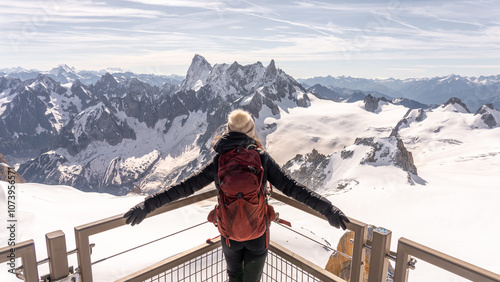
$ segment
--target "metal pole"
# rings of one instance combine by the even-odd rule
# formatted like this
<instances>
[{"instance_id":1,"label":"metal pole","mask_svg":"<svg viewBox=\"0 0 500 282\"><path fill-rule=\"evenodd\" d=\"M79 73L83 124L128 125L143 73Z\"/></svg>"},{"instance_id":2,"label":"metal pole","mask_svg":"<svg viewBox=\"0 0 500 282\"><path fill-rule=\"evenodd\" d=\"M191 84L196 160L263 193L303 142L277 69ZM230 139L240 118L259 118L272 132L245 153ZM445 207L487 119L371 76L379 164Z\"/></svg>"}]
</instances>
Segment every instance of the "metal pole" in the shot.
<instances>
[{"instance_id":1,"label":"metal pole","mask_svg":"<svg viewBox=\"0 0 500 282\"><path fill-rule=\"evenodd\" d=\"M369 270L368 282L373 282L386 281L387 277L388 267L389 263L387 254L390 252L390 244L392 235L391 231L384 228L378 227L373 232L373 238L372 243L370 263Z\"/></svg>"},{"instance_id":2,"label":"metal pole","mask_svg":"<svg viewBox=\"0 0 500 282\"><path fill-rule=\"evenodd\" d=\"M411 257L409 253L409 251L406 245L404 244L399 240L398 243L397 251L397 255L395 269L395 276L393 281L396 282L407 282L409 273L408 264L410 261Z\"/></svg>"},{"instance_id":3,"label":"metal pole","mask_svg":"<svg viewBox=\"0 0 500 282\"><path fill-rule=\"evenodd\" d=\"M367 242L368 225L358 221L350 219L349 229L355 232L353 246L353 251L351 265L350 282L359 282L363 281L364 267L365 254L365 250L364 246Z\"/></svg>"},{"instance_id":4,"label":"metal pole","mask_svg":"<svg viewBox=\"0 0 500 282\"><path fill-rule=\"evenodd\" d=\"M91 264L89 240L89 236L85 230L79 230L75 226L75 236L76 246L78 250L77 256L78 260L79 270L81 277L82 282L92 282L92 268Z\"/></svg>"},{"instance_id":5,"label":"metal pole","mask_svg":"<svg viewBox=\"0 0 500 282\"><path fill-rule=\"evenodd\" d=\"M69 274L66 245L65 234L60 230L49 233L47 233L45 237L46 237L47 252L49 260L50 278L53 281L67 277Z\"/></svg>"}]
</instances>

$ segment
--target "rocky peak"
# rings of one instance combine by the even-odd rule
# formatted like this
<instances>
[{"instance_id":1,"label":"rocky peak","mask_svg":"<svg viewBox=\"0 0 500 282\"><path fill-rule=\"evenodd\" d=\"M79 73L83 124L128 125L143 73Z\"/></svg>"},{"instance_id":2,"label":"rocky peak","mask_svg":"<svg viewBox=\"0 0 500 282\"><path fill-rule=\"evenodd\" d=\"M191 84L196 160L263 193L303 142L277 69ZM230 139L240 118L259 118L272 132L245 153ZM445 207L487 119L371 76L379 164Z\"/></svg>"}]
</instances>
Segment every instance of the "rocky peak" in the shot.
<instances>
[{"instance_id":1,"label":"rocky peak","mask_svg":"<svg viewBox=\"0 0 500 282\"><path fill-rule=\"evenodd\" d=\"M497 126L497 125L500 121L500 113L493 108L495 107L491 104L486 104L479 108L478 110L475 114L475 116L480 116L481 120L490 128L493 128Z\"/></svg>"},{"instance_id":2,"label":"rocky peak","mask_svg":"<svg viewBox=\"0 0 500 282\"><path fill-rule=\"evenodd\" d=\"M415 122L420 122L427 118L427 115L424 109L420 108L421 109L409 109L402 119L400 120L392 131L390 135L390 137L394 137L398 136L399 132L400 129L409 126L410 123Z\"/></svg>"},{"instance_id":3,"label":"rocky peak","mask_svg":"<svg viewBox=\"0 0 500 282\"><path fill-rule=\"evenodd\" d=\"M182 83L180 89L182 91L194 90L196 91L204 85L205 85L208 76L212 70L212 66L208 62L203 56L196 54L192 60L191 64L187 72L186 77Z\"/></svg>"},{"instance_id":4,"label":"rocky peak","mask_svg":"<svg viewBox=\"0 0 500 282\"><path fill-rule=\"evenodd\" d=\"M475 114L476 115L480 114L484 114L489 113L488 109L493 110L495 110L493 105L490 103L488 104L486 104L480 107Z\"/></svg>"},{"instance_id":5,"label":"rocky peak","mask_svg":"<svg viewBox=\"0 0 500 282\"><path fill-rule=\"evenodd\" d=\"M453 97L441 106L443 108L447 108L447 106L454 106L456 110L454 110L454 111L470 113L469 109L468 108L459 98ZM458 105L459 107L456 106ZM460 107L462 108L459 108Z\"/></svg>"},{"instance_id":6,"label":"rocky peak","mask_svg":"<svg viewBox=\"0 0 500 282\"><path fill-rule=\"evenodd\" d=\"M313 189L318 189L322 187L326 178L325 170L330 160L330 156L327 156L320 153L315 149L313 149L312 152L305 155L298 154L284 165L283 169L289 173L291 177L298 180L304 185Z\"/></svg>"},{"instance_id":7,"label":"rocky peak","mask_svg":"<svg viewBox=\"0 0 500 282\"><path fill-rule=\"evenodd\" d=\"M9 180L9 176L11 176L14 171L14 175L15 179L14 178L15 183L25 183L26 181L23 177L23 176L18 173L8 162L5 158L3 154L0 153L0 180L3 181L8 182ZM9 170L10 168L10 172L9 174Z\"/></svg>"},{"instance_id":8,"label":"rocky peak","mask_svg":"<svg viewBox=\"0 0 500 282\"><path fill-rule=\"evenodd\" d=\"M370 112L375 112L379 110L379 102L381 101L386 102L390 102L385 98L384 97L378 98L374 97L370 94L368 94L364 99L365 106L365 110L369 111Z\"/></svg>"},{"instance_id":9,"label":"rocky peak","mask_svg":"<svg viewBox=\"0 0 500 282\"><path fill-rule=\"evenodd\" d=\"M36 78L23 81L23 85L29 88L33 91L35 95L40 96L46 96L47 99L51 91L59 94L63 94L66 90L61 84L45 74L39 73Z\"/></svg>"},{"instance_id":10,"label":"rocky peak","mask_svg":"<svg viewBox=\"0 0 500 282\"><path fill-rule=\"evenodd\" d=\"M107 86L109 88L113 88L117 86L118 85L118 81L115 79L113 75L109 73L105 73L97 83L96 81L96 87L99 85Z\"/></svg>"},{"instance_id":11,"label":"rocky peak","mask_svg":"<svg viewBox=\"0 0 500 282\"><path fill-rule=\"evenodd\" d=\"M266 69L264 76L265 80L268 81L273 80L277 75L277 69L275 65L275 61L272 59L270 63Z\"/></svg>"},{"instance_id":12,"label":"rocky peak","mask_svg":"<svg viewBox=\"0 0 500 282\"><path fill-rule=\"evenodd\" d=\"M58 75L70 73L76 73L76 69L73 67L69 67L69 66L65 64L62 64L50 70L48 73L54 75Z\"/></svg>"},{"instance_id":13,"label":"rocky peak","mask_svg":"<svg viewBox=\"0 0 500 282\"><path fill-rule=\"evenodd\" d=\"M22 81L18 78L12 78L0 76L0 93L10 88L11 89L13 90L20 86L22 83Z\"/></svg>"},{"instance_id":14,"label":"rocky peak","mask_svg":"<svg viewBox=\"0 0 500 282\"><path fill-rule=\"evenodd\" d=\"M135 132L128 125L126 121L122 121L113 113L117 110L107 107L105 102L100 102L95 105L88 108L83 111L71 120L62 130L58 143L59 146L67 149L69 153L73 156L85 149L92 141L106 141L109 145L114 146L121 142L124 138L136 140Z\"/></svg>"},{"instance_id":15,"label":"rocky peak","mask_svg":"<svg viewBox=\"0 0 500 282\"><path fill-rule=\"evenodd\" d=\"M372 147L371 151L361 162L361 164L368 163L374 163L387 164L392 163L406 171L415 175L418 175L416 166L414 164L412 153L406 149L402 140L396 137L380 138L368 137L370 138L356 138L355 145L362 145Z\"/></svg>"}]
</instances>

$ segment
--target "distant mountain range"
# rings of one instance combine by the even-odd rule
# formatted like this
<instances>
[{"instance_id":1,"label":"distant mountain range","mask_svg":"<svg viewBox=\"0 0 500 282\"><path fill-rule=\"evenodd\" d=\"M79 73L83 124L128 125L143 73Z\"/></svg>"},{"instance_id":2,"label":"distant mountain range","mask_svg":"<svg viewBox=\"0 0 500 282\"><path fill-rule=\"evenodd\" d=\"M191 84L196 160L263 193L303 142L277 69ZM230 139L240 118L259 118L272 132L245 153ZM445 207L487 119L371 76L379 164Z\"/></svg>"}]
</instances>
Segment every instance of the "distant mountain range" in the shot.
<instances>
[{"instance_id":1,"label":"distant mountain range","mask_svg":"<svg viewBox=\"0 0 500 282\"><path fill-rule=\"evenodd\" d=\"M407 98L425 104L433 104L438 105L447 101L450 97L454 97L458 98L466 104L471 111L475 111L485 104L493 104L496 108L500 108L500 75L493 76L465 77L451 74L447 76L430 78L386 79L373 79L357 78L342 76L336 77L328 76L296 80L301 83L307 88L318 85L323 86L333 91L339 92L338 89L345 89L380 93L393 98Z\"/></svg>"},{"instance_id":2,"label":"distant mountain range","mask_svg":"<svg viewBox=\"0 0 500 282\"><path fill-rule=\"evenodd\" d=\"M98 71L78 70L65 64L63 64L54 68L49 71L29 70L20 67L0 69L0 76L12 78L18 78L22 80L35 79L39 74L43 74L62 84L71 83L77 80L86 85L95 84L104 74L109 73L120 79L132 78L136 78L144 82L154 86L160 86L165 83L176 84L180 84L184 78L183 76L177 75L136 74L122 69L112 68Z\"/></svg>"},{"instance_id":3,"label":"distant mountain range","mask_svg":"<svg viewBox=\"0 0 500 282\"><path fill-rule=\"evenodd\" d=\"M294 159L287 169L292 172L300 166L306 169L296 175L308 176L307 165L312 157L325 164L329 160L340 162L351 160L350 164L369 163L378 164L378 159L404 170L412 182L418 182L417 170L398 135L398 129L405 127L420 110L423 114L436 108L407 98L394 98L381 88L377 90L354 90L344 87L315 85L307 89L292 77L277 67L273 59L266 67L260 61L246 66L236 63L211 65L203 56L195 55L184 79L180 82L150 83L152 76L125 76L120 73L106 73L90 84L83 83L84 74L66 66L62 66L28 79L14 78L12 73L21 74L22 70L13 70L6 76L0 76L0 151L11 164L19 164L19 171L28 182L70 185L84 191L101 191L116 194L126 194L136 186L146 193L154 192L182 179L207 163L213 155L211 144L214 132L226 122L227 114L234 108L244 108L253 114L264 145L267 136L279 131L282 137L292 125L285 125L292 112L308 109L313 105L335 105L336 111L302 126L300 132L273 142L281 146L275 148L282 164ZM500 120L500 115L491 103L478 110L470 123L470 128L496 128ZM365 153L346 151L332 159L319 153L295 156L320 147L339 151L352 144L363 147ZM471 116L468 106L456 97L441 103L441 108ZM328 172L323 171L310 184L319 188L328 178ZM381 124L376 120L388 107L392 117ZM367 148L372 148L374 156L381 150L385 152L382 157L365 157ZM338 122L335 126L322 128L324 122ZM369 139L372 132L383 139ZM352 153L359 162L352 162ZM320 131L331 137L321 137ZM338 182L338 188L348 184ZM484 82L492 88L494 83ZM346 128L345 134L337 131ZM354 185L357 180L352 180L349 185Z\"/></svg>"}]
</instances>

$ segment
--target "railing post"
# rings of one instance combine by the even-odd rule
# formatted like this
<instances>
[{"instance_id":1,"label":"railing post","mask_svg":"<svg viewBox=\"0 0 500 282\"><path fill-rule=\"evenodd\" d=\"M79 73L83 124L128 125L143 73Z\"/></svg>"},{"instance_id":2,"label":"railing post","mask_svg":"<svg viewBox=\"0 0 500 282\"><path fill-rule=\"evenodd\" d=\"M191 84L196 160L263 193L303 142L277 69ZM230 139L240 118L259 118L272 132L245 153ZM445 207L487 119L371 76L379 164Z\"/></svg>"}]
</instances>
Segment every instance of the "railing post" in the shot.
<instances>
[{"instance_id":1,"label":"railing post","mask_svg":"<svg viewBox=\"0 0 500 282\"><path fill-rule=\"evenodd\" d=\"M350 282L359 282L363 281L364 268L365 252L364 247L367 242L367 236L368 228L367 224L361 222L350 218L351 222L346 226L351 230L355 232L351 265Z\"/></svg>"},{"instance_id":2,"label":"railing post","mask_svg":"<svg viewBox=\"0 0 500 282\"><path fill-rule=\"evenodd\" d=\"M65 236L65 234L60 230L49 233L47 233L45 237L46 237L47 252L49 260L50 278L52 281L60 279L67 277L69 274Z\"/></svg>"},{"instance_id":3,"label":"railing post","mask_svg":"<svg viewBox=\"0 0 500 282\"><path fill-rule=\"evenodd\" d=\"M75 227L75 237L76 245L78 252L77 256L78 260L79 270L81 277L82 282L92 282L92 270L91 259L90 257L91 253L89 243L89 237L86 232Z\"/></svg>"},{"instance_id":4,"label":"railing post","mask_svg":"<svg viewBox=\"0 0 500 282\"><path fill-rule=\"evenodd\" d=\"M397 252L397 256L396 260L394 282L407 282L408 280L409 270L408 265L410 261L411 257L406 246L399 239L398 243Z\"/></svg>"},{"instance_id":5,"label":"railing post","mask_svg":"<svg viewBox=\"0 0 500 282\"><path fill-rule=\"evenodd\" d=\"M390 244L392 235L391 231L384 228L379 228L374 229L373 234L372 245L370 262L369 271L368 282L373 282L386 281L389 263L387 255L390 251Z\"/></svg>"},{"instance_id":6,"label":"railing post","mask_svg":"<svg viewBox=\"0 0 500 282\"><path fill-rule=\"evenodd\" d=\"M22 257L23 267L23 272L25 279L25 281L29 282L32 281L39 281L38 271L37 266L37 262L34 241L30 239L25 251L21 252L23 253L21 257ZM18 247L17 244L16 247Z\"/></svg>"},{"instance_id":7,"label":"railing post","mask_svg":"<svg viewBox=\"0 0 500 282\"><path fill-rule=\"evenodd\" d=\"M11 260L10 254L14 254L15 258L21 258L23 266L23 275L26 282L38 282L39 280L36 256L34 242L33 240L28 240L16 244L14 248L10 246L0 248L0 263L6 262ZM16 274L12 274L13 276Z\"/></svg>"}]
</instances>

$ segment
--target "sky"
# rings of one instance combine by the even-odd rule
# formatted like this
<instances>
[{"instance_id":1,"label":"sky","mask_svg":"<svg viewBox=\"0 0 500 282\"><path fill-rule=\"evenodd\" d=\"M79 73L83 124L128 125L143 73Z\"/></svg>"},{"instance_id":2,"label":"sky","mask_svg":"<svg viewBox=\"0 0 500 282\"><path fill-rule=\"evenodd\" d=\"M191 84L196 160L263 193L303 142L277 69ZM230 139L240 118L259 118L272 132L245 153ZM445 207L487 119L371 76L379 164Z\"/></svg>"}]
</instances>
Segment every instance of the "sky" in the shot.
<instances>
[{"instance_id":1,"label":"sky","mask_svg":"<svg viewBox=\"0 0 500 282\"><path fill-rule=\"evenodd\" d=\"M305 78L328 75L373 78L399 78L444 76L452 73L465 76L500 75L500 1L489 0L421 1L402 0L362 1L207 0L130 0L126 1L108 0L22 0L18 1L1 1L0 6L0 68L22 67L28 69L48 70L61 64L66 64L80 70L97 70L116 67L139 73L172 74L185 75L194 55L201 54L212 64L237 62L244 65L259 61L266 65L273 59L278 67L295 78Z\"/></svg>"}]
</instances>

